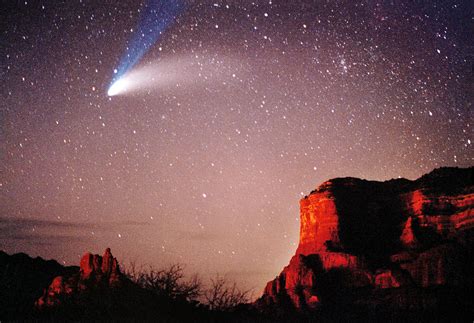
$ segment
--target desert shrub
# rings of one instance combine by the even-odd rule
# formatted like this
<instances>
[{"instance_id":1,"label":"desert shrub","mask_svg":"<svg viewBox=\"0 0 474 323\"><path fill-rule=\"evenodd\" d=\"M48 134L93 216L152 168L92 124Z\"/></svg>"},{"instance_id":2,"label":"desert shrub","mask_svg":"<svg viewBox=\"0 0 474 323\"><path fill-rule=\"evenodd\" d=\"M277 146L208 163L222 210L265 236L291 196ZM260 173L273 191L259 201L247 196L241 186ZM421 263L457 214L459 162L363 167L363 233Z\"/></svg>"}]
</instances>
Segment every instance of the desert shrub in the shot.
<instances>
[{"instance_id":1,"label":"desert shrub","mask_svg":"<svg viewBox=\"0 0 474 323\"><path fill-rule=\"evenodd\" d=\"M227 311L231 310L237 306L241 304L248 303L251 297L250 290L242 290L238 288L236 283L230 283L223 277L218 275L211 279L211 283L209 287L204 291L203 296L204 302L211 310L218 311Z\"/></svg>"},{"instance_id":2,"label":"desert shrub","mask_svg":"<svg viewBox=\"0 0 474 323\"><path fill-rule=\"evenodd\" d=\"M175 300L196 301L201 294L202 286L199 276L195 275L188 279L185 278L184 267L179 264L174 264L162 269L155 269L152 267L143 267L137 268L135 264L131 264L125 271L126 275L135 283L144 289L149 291L161 297Z\"/></svg>"}]
</instances>

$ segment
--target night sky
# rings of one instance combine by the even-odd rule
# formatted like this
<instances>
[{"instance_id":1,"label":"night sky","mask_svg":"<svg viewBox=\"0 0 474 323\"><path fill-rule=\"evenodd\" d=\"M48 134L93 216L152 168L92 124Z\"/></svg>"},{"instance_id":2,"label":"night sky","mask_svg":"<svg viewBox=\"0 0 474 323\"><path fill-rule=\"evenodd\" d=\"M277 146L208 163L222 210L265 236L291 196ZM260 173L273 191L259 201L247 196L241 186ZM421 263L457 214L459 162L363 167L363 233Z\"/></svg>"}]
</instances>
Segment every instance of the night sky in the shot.
<instances>
[{"instance_id":1,"label":"night sky","mask_svg":"<svg viewBox=\"0 0 474 323\"><path fill-rule=\"evenodd\" d=\"M204 276L223 273L243 287L254 287L257 294L288 262L296 248L299 232L299 199L328 178L348 176L379 180L401 177L413 179L440 166L471 166L474 162L472 136L474 85L473 1L254 1L188 1L131 70L142 71L147 78L132 91L111 97L106 94L115 72L139 30L153 29L153 21L142 20L144 1L0 1L0 115L1 121L0 172L0 249L57 259L60 263L77 264L85 250L100 253L108 246L121 262L161 266L178 262L186 265L187 270Z\"/></svg>"}]
</instances>

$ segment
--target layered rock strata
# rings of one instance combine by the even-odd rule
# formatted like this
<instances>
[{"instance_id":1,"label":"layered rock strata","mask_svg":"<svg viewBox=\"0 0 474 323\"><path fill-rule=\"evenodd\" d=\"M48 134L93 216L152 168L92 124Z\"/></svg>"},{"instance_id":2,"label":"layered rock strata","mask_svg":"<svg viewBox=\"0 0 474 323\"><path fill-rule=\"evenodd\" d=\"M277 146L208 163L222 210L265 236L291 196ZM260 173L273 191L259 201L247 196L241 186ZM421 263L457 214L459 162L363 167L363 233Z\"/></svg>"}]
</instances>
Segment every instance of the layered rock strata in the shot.
<instances>
[{"instance_id":1,"label":"layered rock strata","mask_svg":"<svg viewBox=\"0 0 474 323\"><path fill-rule=\"evenodd\" d=\"M327 181L300 201L300 238L296 253L278 277L268 283L261 298L256 302L260 307L277 306L291 306L298 310L314 309L326 305L335 306L342 303L372 307L423 309L437 306L448 298L461 296L466 288L473 285L473 281L474 183L473 167L467 169L453 168L440 168L414 181L399 179L384 182L368 181L355 178L339 178Z\"/></svg>"}]
</instances>

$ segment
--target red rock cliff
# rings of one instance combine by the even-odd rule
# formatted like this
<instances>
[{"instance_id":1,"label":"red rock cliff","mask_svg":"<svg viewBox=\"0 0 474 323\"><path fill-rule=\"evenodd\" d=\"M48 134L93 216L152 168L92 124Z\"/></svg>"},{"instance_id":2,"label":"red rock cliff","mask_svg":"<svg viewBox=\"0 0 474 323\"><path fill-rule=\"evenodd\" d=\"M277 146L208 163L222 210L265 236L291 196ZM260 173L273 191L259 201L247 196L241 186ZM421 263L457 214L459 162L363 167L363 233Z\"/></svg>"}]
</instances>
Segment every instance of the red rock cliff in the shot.
<instances>
[{"instance_id":1,"label":"red rock cliff","mask_svg":"<svg viewBox=\"0 0 474 323\"><path fill-rule=\"evenodd\" d=\"M300 310L316 308L328 304L335 306L340 302L403 308L411 308L435 306L446 299L444 289L463 288L474 284L470 273L474 268L472 261L474 217L474 198L473 167L467 169L451 168L440 168L414 181L400 179L383 182L367 181L354 178L340 178L327 181L300 201L300 211L301 223L299 244L295 255L277 278L267 284L263 296L256 302L260 306L291 306Z\"/></svg>"},{"instance_id":2,"label":"red rock cliff","mask_svg":"<svg viewBox=\"0 0 474 323\"><path fill-rule=\"evenodd\" d=\"M36 302L36 307L40 309L57 306L65 299L76 296L83 291L116 288L121 286L126 281L126 277L121 272L117 260L113 257L109 248L107 248L102 256L86 253L81 259L79 273L71 275L67 277L59 276L53 279L49 287L45 290L43 294Z\"/></svg>"}]
</instances>

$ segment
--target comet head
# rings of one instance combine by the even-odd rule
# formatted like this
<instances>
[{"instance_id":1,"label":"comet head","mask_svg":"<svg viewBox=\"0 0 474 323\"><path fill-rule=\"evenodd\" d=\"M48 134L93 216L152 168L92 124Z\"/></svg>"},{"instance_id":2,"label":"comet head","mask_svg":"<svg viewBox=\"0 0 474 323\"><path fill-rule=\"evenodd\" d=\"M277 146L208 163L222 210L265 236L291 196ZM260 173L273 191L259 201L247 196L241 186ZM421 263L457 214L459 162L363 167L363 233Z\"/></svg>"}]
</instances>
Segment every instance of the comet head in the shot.
<instances>
[{"instance_id":1,"label":"comet head","mask_svg":"<svg viewBox=\"0 0 474 323\"><path fill-rule=\"evenodd\" d=\"M122 93L128 89L129 83L125 78L120 78L111 85L107 93L109 97L110 96L114 96Z\"/></svg>"}]
</instances>

